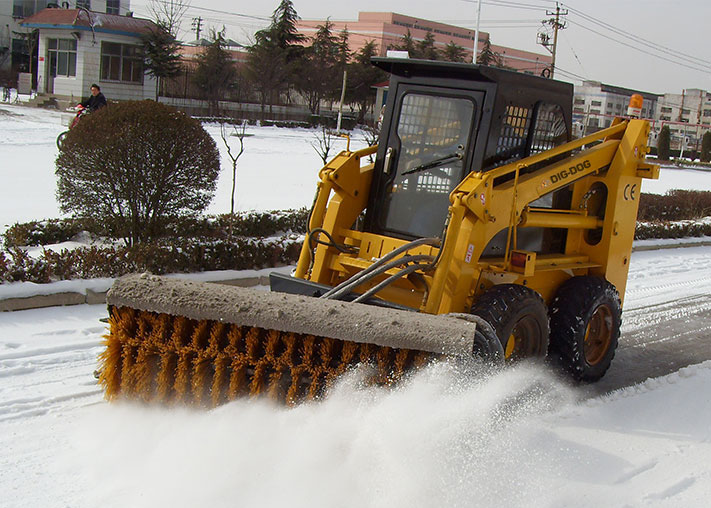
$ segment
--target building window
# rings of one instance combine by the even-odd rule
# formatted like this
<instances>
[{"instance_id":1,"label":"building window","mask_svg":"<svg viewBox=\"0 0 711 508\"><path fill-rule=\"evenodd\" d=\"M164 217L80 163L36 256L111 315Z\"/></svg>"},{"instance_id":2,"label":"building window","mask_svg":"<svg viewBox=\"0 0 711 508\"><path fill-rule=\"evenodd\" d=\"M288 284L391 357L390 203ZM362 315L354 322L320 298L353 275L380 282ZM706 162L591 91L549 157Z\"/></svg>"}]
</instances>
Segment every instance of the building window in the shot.
<instances>
[{"instance_id":1,"label":"building window","mask_svg":"<svg viewBox=\"0 0 711 508\"><path fill-rule=\"evenodd\" d=\"M688 109L682 109L681 111L683 115L687 115L690 114L690 110Z\"/></svg>"},{"instance_id":2,"label":"building window","mask_svg":"<svg viewBox=\"0 0 711 508\"><path fill-rule=\"evenodd\" d=\"M591 104L593 106L601 106L601 101L592 101Z\"/></svg>"},{"instance_id":3,"label":"building window","mask_svg":"<svg viewBox=\"0 0 711 508\"><path fill-rule=\"evenodd\" d=\"M662 115L661 117L660 115L660 120L663 121L669 121L672 119L668 116L666 116Z\"/></svg>"},{"instance_id":4,"label":"building window","mask_svg":"<svg viewBox=\"0 0 711 508\"><path fill-rule=\"evenodd\" d=\"M664 113L670 113L672 112L672 108L670 107L661 107L661 112Z\"/></svg>"},{"instance_id":5,"label":"building window","mask_svg":"<svg viewBox=\"0 0 711 508\"><path fill-rule=\"evenodd\" d=\"M108 14L112 14L119 15L120 13L120 0L107 0L106 3L106 13Z\"/></svg>"},{"instance_id":6,"label":"building window","mask_svg":"<svg viewBox=\"0 0 711 508\"><path fill-rule=\"evenodd\" d=\"M140 46L128 45L116 43L102 42L101 49L101 80L116 81L135 83L143 83L143 64Z\"/></svg>"},{"instance_id":7,"label":"building window","mask_svg":"<svg viewBox=\"0 0 711 508\"><path fill-rule=\"evenodd\" d=\"M54 77L59 76L76 76L77 46L77 39L48 39L48 48L49 70L50 76Z\"/></svg>"},{"instance_id":8,"label":"building window","mask_svg":"<svg viewBox=\"0 0 711 508\"><path fill-rule=\"evenodd\" d=\"M574 100L574 104L576 105L580 105L585 104L585 99L583 98L575 98Z\"/></svg>"},{"instance_id":9,"label":"building window","mask_svg":"<svg viewBox=\"0 0 711 508\"><path fill-rule=\"evenodd\" d=\"M76 0L76 8L84 8L88 10L91 10L91 1L89 0Z\"/></svg>"},{"instance_id":10,"label":"building window","mask_svg":"<svg viewBox=\"0 0 711 508\"><path fill-rule=\"evenodd\" d=\"M13 0L13 17L17 18L28 17L41 10L47 7L49 0Z\"/></svg>"},{"instance_id":11,"label":"building window","mask_svg":"<svg viewBox=\"0 0 711 508\"><path fill-rule=\"evenodd\" d=\"M711 117L711 110L704 110L703 113L703 117Z\"/></svg>"}]
</instances>

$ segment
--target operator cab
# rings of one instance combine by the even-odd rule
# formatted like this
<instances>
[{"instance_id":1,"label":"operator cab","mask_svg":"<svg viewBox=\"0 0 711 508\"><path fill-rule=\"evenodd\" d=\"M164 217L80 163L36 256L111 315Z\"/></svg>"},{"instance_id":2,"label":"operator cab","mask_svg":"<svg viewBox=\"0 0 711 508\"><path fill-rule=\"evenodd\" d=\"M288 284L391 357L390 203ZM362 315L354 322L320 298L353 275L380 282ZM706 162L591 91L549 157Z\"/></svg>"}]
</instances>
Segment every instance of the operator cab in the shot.
<instances>
[{"instance_id":1,"label":"operator cab","mask_svg":"<svg viewBox=\"0 0 711 508\"><path fill-rule=\"evenodd\" d=\"M382 124L371 193L365 219L365 229L375 233L407 239L442 236L448 212L450 194L468 173L488 170L554 147L570 140L573 88L571 84L522 73L480 65L406 59L372 58L373 64L391 73L388 95ZM536 206L554 206L554 196L544 196ZM542 232L527 231L534 243L541 244ZM489 255L496 255L496 241L492 241Z\"/></svg>"}]
</instances>

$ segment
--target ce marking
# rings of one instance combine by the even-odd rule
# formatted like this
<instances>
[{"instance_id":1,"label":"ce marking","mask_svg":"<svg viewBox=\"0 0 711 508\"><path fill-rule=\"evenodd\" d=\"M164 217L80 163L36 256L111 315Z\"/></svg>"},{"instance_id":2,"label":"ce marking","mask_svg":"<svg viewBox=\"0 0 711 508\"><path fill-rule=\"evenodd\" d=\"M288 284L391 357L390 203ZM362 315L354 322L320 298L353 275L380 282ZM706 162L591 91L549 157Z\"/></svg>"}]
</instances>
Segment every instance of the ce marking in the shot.
<instances>
[{"instance_id":1,"label":"ce marking","mask_svg":"<svg viewBox=\"0 0 711 508\"><path fill-rule=\"evenodd\" d=\"M637 191L637 184L632 184L634 185L627 184L624 188L623 194L625 200L634 200L636 199L635 195Z\"/></svg>"}]
</instances>

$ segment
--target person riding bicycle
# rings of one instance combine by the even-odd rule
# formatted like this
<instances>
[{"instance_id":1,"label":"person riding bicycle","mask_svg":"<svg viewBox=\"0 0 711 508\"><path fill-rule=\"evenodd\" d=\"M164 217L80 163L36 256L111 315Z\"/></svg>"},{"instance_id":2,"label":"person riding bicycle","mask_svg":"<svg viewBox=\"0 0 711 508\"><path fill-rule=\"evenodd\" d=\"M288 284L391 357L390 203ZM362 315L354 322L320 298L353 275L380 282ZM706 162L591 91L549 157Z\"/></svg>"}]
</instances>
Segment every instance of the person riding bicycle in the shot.
<instances>
[{"instance_id":1,"label":"person riding bicycle","mask_svg":"<svg viewBox=\"0 0 711 508\"><path fill-rule=\"evenodd\" d=\"M101 93L100 88L97 84L92 84L90 88L91 88L91 96L86 100L81 102L80 105L89 110L89 112L94 112L99 109L107 105L107 101L104 95Z\"/></svg>"}]
</instances>

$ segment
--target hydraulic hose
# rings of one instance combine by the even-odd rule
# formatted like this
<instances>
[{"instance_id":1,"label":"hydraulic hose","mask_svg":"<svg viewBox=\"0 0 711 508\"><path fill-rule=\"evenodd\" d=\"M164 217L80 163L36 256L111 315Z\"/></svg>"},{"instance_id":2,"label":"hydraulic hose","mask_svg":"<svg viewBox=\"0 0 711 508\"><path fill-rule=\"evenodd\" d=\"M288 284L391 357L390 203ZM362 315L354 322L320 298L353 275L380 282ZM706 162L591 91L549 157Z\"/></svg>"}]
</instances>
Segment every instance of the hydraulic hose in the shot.
<instances>
[{"instance_id":1,"label":"hydraulic hose","mask_svg":"<svg viewBox=\"0 0 711 508\"><path fill-rule=\"evenodd\" d=\"M347 292L361 284L361 278L365 278L372 272L376 270L401 254L415 247L422 245L440 246L440 239L435 237L427 237L415 240L400 247L385 255L370 266L364 270L354 275L342 283L323 294L321 298L329 299L334 298L334 294L343 295L342 289L348 287ZM393 265L398 266L403 262ZM378 273L382 273L380 270Z\"/></svg>"}]
</instances>

